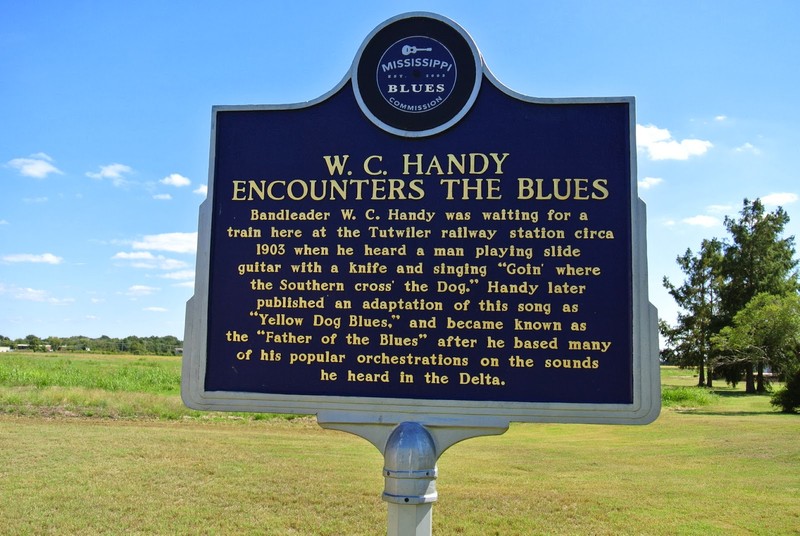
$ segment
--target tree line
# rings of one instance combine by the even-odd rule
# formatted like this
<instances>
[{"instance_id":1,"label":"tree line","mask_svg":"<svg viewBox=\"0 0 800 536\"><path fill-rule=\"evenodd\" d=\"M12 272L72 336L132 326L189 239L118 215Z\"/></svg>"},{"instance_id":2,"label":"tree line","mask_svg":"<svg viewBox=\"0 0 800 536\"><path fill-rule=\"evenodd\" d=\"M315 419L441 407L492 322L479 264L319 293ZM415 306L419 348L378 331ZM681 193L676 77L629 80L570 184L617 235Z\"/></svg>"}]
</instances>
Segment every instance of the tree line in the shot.
<instances>
[{"instance_id":1,"label":"tree line","mask_svg":"<svg viewBox=\"0 0 800 536\"><path fill-rule=\"evenodd\" d=\"M0 347L7 347L17 350L25 350L37 352L46 351L73 352L94 352L106 354L161 355L174 355L181 352L183 344L181 340L173 336L156 336L144 337L130 336L123 338L114 338L103 335L97 338L83 336L39 338L35 335L29 335L23 338L13 340L0 334Z\"/></svg>"},{"instance_id":2,"label":"tree line","mask_svg":"<svg viewBox=\"0 0 800 536\"><path fill-rule=\"evenodd\" d=\"M667 344L660 354L664 362L698 370L698 386L711 387L716 379L735 386L743 381L747 394L769 391L773 378L787 383L783 389L773 394L772 403L789 413L800 407L800 297L793 236L783 237L789 217L782 207L768 213L760 200L745 199L738 218L725 217L724 224L728 237L703 240L697 253L689 249L675 259L684 276L683 284L675 285L665 276L662 283L680 308L675 326L660 320L660 331Z\"/></svg>"}]
</instances>

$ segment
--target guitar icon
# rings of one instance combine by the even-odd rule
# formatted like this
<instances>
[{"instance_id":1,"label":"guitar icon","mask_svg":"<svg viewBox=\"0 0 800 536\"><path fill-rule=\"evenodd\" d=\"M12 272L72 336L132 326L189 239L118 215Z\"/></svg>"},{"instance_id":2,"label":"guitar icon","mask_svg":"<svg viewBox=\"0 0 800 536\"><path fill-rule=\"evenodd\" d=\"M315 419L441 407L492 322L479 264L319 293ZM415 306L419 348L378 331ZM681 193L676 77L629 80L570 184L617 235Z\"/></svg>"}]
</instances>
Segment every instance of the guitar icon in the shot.
<instances>
[{"instance_id":1,"label":"guitar icon","mask_svg":"<svg viewBox=\"0 0 800 536\"><path fill-rule=\"evenodd\" d=\"M419 52L427 51L428 52L432 52L432 48L418 48L414 46L410 45L404 45L402 48L402 54L406 56L409 55L415 54Z\"/></svg>"}]
</instances>

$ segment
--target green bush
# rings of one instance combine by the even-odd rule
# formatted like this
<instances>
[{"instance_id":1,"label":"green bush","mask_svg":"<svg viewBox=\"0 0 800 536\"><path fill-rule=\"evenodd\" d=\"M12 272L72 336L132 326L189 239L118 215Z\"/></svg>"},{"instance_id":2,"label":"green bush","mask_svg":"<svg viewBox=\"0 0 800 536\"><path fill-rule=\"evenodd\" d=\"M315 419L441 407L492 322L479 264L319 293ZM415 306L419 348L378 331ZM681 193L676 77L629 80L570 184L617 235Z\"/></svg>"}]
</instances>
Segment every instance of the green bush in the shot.
<instances>
[{"instance_id":1,"label":"green bush","mask_svg":"<svg viewBox=\"0 0 800 536\"><path fill-rule=\"evenodd\" d=\"M698 387L683 387L663 386L662 391L662 403L664 407L698 407L710 405L714 403L718 400L718 395L706 389Z\"/></svg>"},{"instance_id":2,"label":"green bush","mask_svg":"<svg viewBox=\"0 0 800 536\"><path fill-rule=\"evenodd\" d=\"M776 407L780 408L783 413L796 413L800 407L800 368L794 374L789 377L785 387L775 393L771 399L771 404Z\"/></svg>"}]
</instances>

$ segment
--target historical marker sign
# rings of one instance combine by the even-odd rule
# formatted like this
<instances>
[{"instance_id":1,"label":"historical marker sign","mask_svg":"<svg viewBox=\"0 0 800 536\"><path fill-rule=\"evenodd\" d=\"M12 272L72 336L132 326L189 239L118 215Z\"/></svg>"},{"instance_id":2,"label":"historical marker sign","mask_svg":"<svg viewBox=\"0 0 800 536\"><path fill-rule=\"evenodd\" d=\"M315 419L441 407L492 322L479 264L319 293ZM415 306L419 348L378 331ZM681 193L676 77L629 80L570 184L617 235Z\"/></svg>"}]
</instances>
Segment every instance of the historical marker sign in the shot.
<instances>
[{"instance_id":1,"label":"historical marker sign","mask_svg":"<svg viewBox=\"0 0 800 536\"><path fill-rule=\"evenodd\" d=\"M644 208L636 194L634 98L537 99L513 93L491 76L470 36L451 21L432 14L411 13L386 21L365 40L347 77L334 90L316 101L290 105L214 107L209 195L201 210L195 297L188 303L183 395L188 406L207 409L308 413L324 411L351 412L368 421L389 414L437 420L490 416L516 421L647 423L657 416L660 406L655 312L647 298Z\"/></svg>"}]
</instances>

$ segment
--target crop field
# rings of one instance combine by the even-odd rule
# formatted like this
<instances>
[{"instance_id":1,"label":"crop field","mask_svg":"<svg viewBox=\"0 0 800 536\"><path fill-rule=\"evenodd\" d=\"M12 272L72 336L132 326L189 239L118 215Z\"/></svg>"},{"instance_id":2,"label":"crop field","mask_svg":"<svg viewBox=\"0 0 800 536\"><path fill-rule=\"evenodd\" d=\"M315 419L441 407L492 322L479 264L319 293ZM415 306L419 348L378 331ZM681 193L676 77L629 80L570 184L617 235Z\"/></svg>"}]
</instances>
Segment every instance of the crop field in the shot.
<instances>
[{"instance_id":1,"label":"crop field","mask_svg":"<svg viewBox=\"0 0 800 536\"><path fill-rule=\"evenodd\" d=\"M311 417L196 412L183 407L179 397L180 357L31 354L1 354L0 369L0 534L171 534L377 535L386 533L386 504L381 501L383 460L379 452L362 438L319 428ZM505 435L472 439L449 448L439 460L438 499L434 506L434 535L619 535L800 534L800 416L780 414L769 405L769 395L747 395L723 384L711 390L697 388L691 370L662 369L665 406L657 422L644 426L513 424Z\"/></svg>"}]
</instances>

